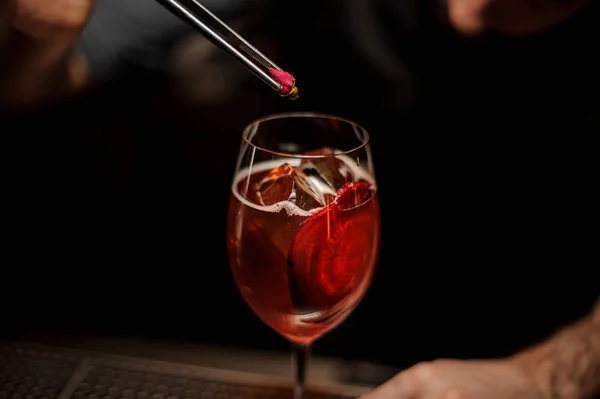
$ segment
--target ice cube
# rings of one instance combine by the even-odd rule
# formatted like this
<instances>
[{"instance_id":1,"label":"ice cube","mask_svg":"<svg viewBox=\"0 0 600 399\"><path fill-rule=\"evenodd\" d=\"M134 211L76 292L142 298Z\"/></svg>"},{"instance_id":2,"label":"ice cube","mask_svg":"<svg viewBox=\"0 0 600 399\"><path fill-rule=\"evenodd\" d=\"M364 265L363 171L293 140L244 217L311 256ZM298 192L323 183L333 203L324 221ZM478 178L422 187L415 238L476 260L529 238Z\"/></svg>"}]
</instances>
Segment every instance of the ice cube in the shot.
<instances>
[{"instance_id":1,"label":"ice cube","mask_svg":"<svg viewBox=\"0 0 600 399\"><path fill-rule=\"evenodd\" d=\"M329 155L327 158L303 159L299 168L308 176L321 180L336 192L347 182L353 180L353 177L349 168L343 161L333 156L335 152L332 148L324 147L307 153L304 155Z\"/></svg>"},{"instance_id":2,"label":"ice cube","mask_svg":"<svg viewBox=\"0 0 600 399\"><path fill-rule=\"evenodd\" d=\"M283 201L290 201L296 204L300 208L307 211L315 208L324 206L331 202L335 197L336 191L320 179L314 176L308 176L301 170L295 168L288 163L284 163L277 168L272 170L261 180L257 183L256 195L260 204L267 206Z\"/></svg>"},{"instance_id":3,"label":"ice cube","mask_svg":"<svg viewBox=\"0 0 600 399\"><path fill-rule=\"evenodd\" d=\"M318 177L306 175L301 169L295 169L293 175L295 183L295 189L290 200L292 201L300 208L307 211L315 208L324 206L330 203L335 199L336 191L326 184Z\"/></svg>"},{"instance_id":4,"label":"ice cube","mask_svg":"<svg viewBox=\"0 0 600 399\"><path fill-rule=\"evenodd\" d=\"M267 206L283 201L287 201L290 197L294 189L294 181L292 175L294 171L293 167L287 163L285 163L272 170L261 180L257 183L256 196L259 204Z\"/></svg>"}]
</instances>

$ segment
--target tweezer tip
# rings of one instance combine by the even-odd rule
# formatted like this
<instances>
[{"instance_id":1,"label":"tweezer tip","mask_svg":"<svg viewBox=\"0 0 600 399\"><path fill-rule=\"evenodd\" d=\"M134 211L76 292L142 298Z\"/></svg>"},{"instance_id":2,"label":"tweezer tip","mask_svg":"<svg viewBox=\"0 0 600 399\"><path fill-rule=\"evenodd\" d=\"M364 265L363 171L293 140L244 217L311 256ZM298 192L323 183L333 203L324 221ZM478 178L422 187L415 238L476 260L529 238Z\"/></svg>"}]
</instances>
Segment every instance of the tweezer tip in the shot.
<instances>
[{"instance_id":1,"label":"tweezer tip","mask_svg":"<svg viewBox=\"0 0 600 399\"><path fill-rule=\"evenodd\" d=\"M283 96L285 96L289 98L291 100L295 100L299 98L299 91L297 87L295 86L290 90L291 91Z\"/></svg>"}]
</instances>

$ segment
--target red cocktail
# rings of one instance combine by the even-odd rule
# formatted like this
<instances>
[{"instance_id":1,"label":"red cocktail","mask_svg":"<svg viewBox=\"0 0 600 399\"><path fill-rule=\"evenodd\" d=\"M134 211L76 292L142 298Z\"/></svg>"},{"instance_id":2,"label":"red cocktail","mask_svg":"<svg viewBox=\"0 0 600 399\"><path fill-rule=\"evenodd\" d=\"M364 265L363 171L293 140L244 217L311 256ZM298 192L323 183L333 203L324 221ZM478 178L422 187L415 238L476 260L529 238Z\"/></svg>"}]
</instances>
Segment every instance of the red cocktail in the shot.
<instances>
[{"instance_id":1,"label":"red cocktail","mask_svg":"<svg viewBox=\"0 0 600 399\"><path fill-rule=\"evenodd\" d=\"M259 318L298 347L306 349L316 339L337 325L355 308L367 289L375 267L380 239L380 217L376 185L366 131L352 122L328 116L309 114L285 114L255 122L245 130L238 164L233 182L227 225L227 246L234 279L242 296Z\"/></svg>"}]
</instances>

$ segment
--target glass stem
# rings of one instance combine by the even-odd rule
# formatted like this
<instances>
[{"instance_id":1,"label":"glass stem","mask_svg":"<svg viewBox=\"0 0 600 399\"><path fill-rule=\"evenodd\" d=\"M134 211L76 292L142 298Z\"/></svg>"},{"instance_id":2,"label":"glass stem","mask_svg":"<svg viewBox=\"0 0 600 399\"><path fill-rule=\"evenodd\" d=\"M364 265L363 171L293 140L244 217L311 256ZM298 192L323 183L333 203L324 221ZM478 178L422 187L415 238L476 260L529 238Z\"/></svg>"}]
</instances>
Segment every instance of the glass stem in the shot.
<instances>
[{"instance_id":1,"label":"glass stem","mask_svg":"<svg viewBox=\"0 0 600 399\"><path fill-rule=\"evenodd\" d=\"M292 346L292 367L295 379L293 399L303 399L304 392L306 383L307 369L310 353L310 346L301 344L293 343Z\"/></svg>"}]
</instances>

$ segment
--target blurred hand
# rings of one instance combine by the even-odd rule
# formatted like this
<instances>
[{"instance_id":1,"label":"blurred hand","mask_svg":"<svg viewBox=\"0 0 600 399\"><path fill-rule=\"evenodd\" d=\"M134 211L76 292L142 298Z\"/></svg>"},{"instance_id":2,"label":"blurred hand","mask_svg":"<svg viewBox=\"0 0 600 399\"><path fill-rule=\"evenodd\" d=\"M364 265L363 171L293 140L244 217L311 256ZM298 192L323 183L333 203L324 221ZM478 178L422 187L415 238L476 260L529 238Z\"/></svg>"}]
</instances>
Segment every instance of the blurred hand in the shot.
<instances>
[{"instance_id":1,"label":"blurred hand","mask_svg":"<svg viewBox=\"0 0 600 399\"><path fill-rule=\"evenodd\" d=\"M0 0L0 87L0 105L11 107L32 106L68 93L82 85L86 78L85 61L80 53L74 48L73 43L89 19L93 8L93 0Z\"/></svg>"},{"instance_id":2,"label":"blurred hand","mask_svg":"<svg viewBox=\"0 0 600 399\"><path fill-rule=\"evenodd\" d=\"M541 31L561 22L584 8L592 0L447 0L450 22L457 31L466 35L476 35L486 31L496 31L504 34L517 35L524 35L531 34Z\"/></svg>"},{"instance_id":3,"label":"blurred hand","mask_svg":"<svg viewBox=\"0 0 600 399\"><path fill-rule=\"evenodd\" d=\"M502 360L478 361L439 360L435 361L419 364L399 374L387 382L366 395L362 399L508 399L550 399L541 393L532 381L528 379L518 367L511 362Z\"/></svg>"}]
</instances>

